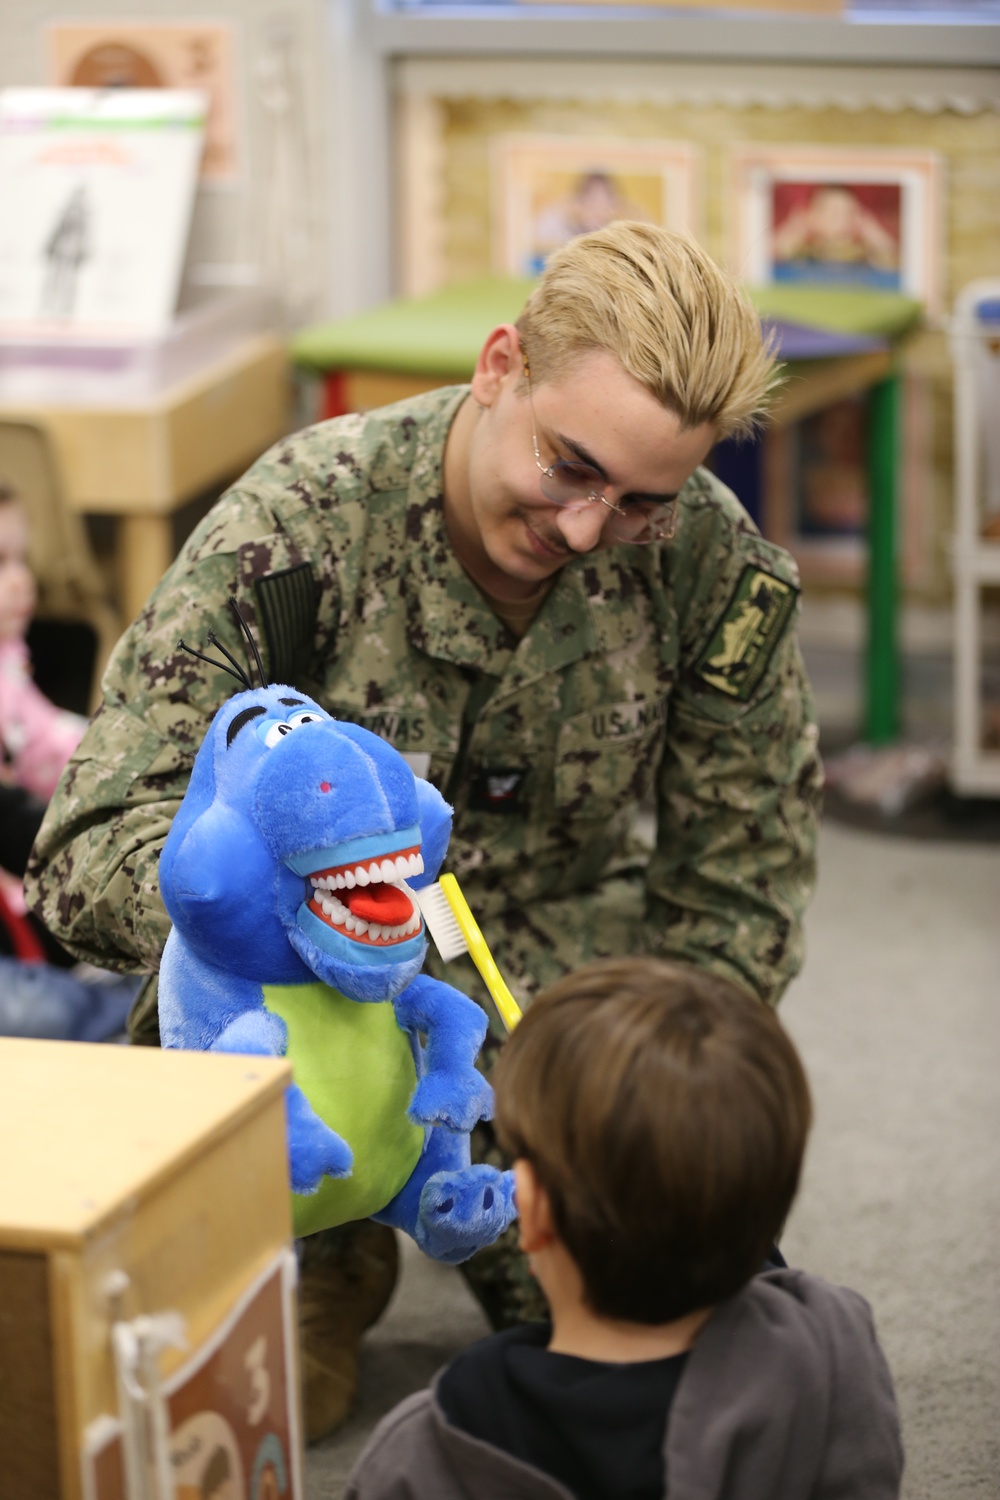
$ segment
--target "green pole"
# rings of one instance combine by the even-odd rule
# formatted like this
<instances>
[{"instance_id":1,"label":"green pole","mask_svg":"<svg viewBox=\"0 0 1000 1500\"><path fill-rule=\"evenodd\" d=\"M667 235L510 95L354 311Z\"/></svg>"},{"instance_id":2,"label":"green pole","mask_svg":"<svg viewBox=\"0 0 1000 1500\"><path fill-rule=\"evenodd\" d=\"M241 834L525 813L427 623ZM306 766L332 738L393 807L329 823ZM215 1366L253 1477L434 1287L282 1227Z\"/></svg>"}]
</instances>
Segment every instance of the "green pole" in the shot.
<instances>
[{"instance_id":1,"label":"green pole","mask_svg":"<svg viewBox=\"0 0 1000 1500\"><path fill-rule=\"evenodd\" d=\"M900 667L897 632L898 593L896 531L898 447L899 379L894 375L871 388L868 409L868 463L869 499L868 550L868 631L865 688L864 739L872 745L885 745L899 736Z\"/></svg>"}]
</instances>

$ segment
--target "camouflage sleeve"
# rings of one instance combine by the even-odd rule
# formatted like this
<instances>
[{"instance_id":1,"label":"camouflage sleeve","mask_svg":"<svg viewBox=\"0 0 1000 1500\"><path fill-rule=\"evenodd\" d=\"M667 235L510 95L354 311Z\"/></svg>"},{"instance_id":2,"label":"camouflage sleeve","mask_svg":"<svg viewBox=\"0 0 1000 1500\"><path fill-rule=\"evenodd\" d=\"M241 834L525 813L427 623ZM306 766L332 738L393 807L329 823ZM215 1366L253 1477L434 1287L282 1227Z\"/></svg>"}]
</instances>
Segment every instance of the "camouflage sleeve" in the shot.
<instances>
[{"instance_id":1,"label":"camouflage sleeve","mask_svg":"<svg viewBox=\"0 0 1000 1500\"><path fill-rule=\"evenodd\" d=\"M203 520L114 651L103 679L101 705L66 769L47 810L27 872L25 895L44 923L75 956L110 969L156 971L169 924L159 893L157 869L160 851L187 784L192 762L213 713L238 686L227 674L178 649L179 638L217 658L221 654L205 643L211 629L242 664L248 655L226 601L234 593L258 637L254 582L265 574L302 566L303 554L255 494L234 489Z\"/></svg>"},{"instance_id":2,"label":"camouflage sleeve","mask_svg":"<svg viewBox=\"0 0 1000 1500\"><path fill-rule=\"evenodd\" d=\"M684 656L668 722L666 747L657 785L657 845L647 874L651 950L721 972L774 1005L801 966L803 954L802 918L815 882L815 852L822 782L812 700L795 634L798 582L796 567L788 555L720 512L705 529L703 557L686 558L685 576L674 580L681 611Z\"/></svg>"}]
</instances>

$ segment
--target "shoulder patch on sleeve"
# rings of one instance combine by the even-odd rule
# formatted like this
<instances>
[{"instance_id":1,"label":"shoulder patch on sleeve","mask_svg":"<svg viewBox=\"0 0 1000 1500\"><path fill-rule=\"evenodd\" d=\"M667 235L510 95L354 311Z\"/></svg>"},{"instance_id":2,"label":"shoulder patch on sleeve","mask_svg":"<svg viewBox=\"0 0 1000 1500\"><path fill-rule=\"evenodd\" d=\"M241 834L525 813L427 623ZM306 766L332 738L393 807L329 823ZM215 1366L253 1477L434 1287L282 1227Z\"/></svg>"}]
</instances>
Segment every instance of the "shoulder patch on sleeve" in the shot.
<instances>
[{"instance_id":1,"label":"shoulder patch on sleeve","mask_svg":"<svg viewBox=\"0 0 1000 1500\"><path fill-rule=\"evenodd\" d=\"M729 602L716 623L706 647L694 668L695 674L711 687L741 702L748 702L758 685L793 613L799 590L792 584L753 564L748 564L743 570Z\"/></svg>"}]
</instances>

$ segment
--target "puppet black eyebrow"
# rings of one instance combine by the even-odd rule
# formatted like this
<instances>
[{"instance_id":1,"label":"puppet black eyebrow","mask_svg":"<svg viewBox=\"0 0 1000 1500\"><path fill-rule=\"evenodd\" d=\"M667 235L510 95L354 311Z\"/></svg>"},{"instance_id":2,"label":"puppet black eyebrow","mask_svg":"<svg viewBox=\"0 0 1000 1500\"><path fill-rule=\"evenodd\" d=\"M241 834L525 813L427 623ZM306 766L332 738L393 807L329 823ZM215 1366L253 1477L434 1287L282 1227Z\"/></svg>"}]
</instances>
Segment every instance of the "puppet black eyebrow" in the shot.
<instances>
[{"instance_id":1,"label":"puppet black eyebrow","mask_svg":"<svg viewBox=\"0 0 1000 1500\"><path fill-rule=\"evenodd\" d=\"M265 715L266 711L262 706L251 706L239 712L228 725L226 744L228 749L241 729L257 717Z\"/></svg>"},{"instance_id":2,"label":"puppet black eyebrow","mask_svg":"<svg viewBox=\"0 0 1000 1500\"><path fill-rule=\"evenodd\" d=\"M283 698L278 699L278 702L285 706L301 706L304 701L294 698Z\"/></svg>"}]
</instances>

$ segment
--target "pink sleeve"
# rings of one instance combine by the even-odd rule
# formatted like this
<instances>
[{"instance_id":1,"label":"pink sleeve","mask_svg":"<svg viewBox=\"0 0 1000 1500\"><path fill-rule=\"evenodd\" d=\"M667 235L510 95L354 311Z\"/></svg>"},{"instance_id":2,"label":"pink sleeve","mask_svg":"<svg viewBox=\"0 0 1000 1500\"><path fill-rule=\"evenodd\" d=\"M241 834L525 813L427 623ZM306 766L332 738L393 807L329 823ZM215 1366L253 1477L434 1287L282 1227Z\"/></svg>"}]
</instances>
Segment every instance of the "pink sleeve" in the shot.
<instances>
[{"instance_id":1,"label":"pink sleeve","mask_svg":"<svg viewBox=\"0 0 1000 1500\"><path fill-rule=\"evenodd\" d=\"M30 675L28 653L22 641L0 641L0 732L9 768L16 783L45 800L50 797L67 761L81 739L86 723L81 717L57 708L35 685Z\"/></svg>"}]
</instances>

